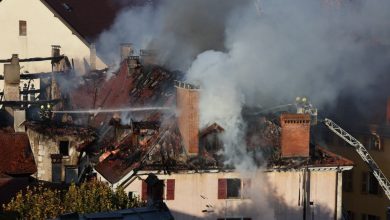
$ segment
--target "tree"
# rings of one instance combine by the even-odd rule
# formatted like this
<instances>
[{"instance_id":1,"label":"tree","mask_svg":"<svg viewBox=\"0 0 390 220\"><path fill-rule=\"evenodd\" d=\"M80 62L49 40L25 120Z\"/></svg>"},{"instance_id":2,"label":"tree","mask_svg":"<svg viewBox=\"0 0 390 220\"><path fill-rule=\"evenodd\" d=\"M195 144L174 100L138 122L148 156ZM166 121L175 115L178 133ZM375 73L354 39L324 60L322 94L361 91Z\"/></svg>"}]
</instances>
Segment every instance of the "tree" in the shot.
<instances>
[{"instance_id":1,"label":"tree","mask_svg":"<svg viewBox=\"0 0 390 220\"><path fill-rule=\"evenodd\" d=\"M117 210L142 206L144 203L140 202L139 198L129 198L124 191L123 188L118 188L115 192L106 184L95 180L78 185L71 184L67 190L61 190L63 191L48 188L41 185L35 186L31 188L29 186L24 192L20 192L7 204L3 204L3 209L6 211L18 213L21 218L26 219L40 219L55 218L62 214L75 212L80 213L88 213Z\"/></svg>"}]
</instances>

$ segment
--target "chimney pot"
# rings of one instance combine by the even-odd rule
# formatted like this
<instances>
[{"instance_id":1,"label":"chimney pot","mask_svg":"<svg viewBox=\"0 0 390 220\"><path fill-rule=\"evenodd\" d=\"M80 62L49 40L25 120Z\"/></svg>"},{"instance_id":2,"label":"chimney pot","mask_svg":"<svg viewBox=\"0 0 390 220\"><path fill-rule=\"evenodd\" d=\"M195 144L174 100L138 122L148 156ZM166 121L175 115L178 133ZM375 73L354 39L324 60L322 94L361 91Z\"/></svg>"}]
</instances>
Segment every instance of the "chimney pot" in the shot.
<instances>
[{"instance_id":1,"label":"chimney pot","mask_svg":"<svg viewBox=\"0 0 390 220\"><path fill-rule=\"evenodd\" d=\"M61 46L59 45L54 45L50 46L52 47L52 57L56 57L60 56L60 50Z\"/></svg>"}]
</instances>

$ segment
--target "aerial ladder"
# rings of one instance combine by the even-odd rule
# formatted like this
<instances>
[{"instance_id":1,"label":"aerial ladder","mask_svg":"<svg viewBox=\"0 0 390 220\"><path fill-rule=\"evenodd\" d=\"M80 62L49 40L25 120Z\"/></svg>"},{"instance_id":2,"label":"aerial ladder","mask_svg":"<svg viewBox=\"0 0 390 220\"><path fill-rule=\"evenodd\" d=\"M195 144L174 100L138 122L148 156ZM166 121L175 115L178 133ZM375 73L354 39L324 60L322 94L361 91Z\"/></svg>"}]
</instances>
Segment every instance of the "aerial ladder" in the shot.
<instances>
[{"instance_id":1,"label":"aerial ladder","mask_svg":"<svg viewBox=\"0 0 390 220\"><path fill-rule=\"evenodd\" d=\"M321 122L328 128L337 135L353 147L358 154L362 159L369 167L371 171L377 180L379 185L381 186L387 197L390 201L390 182L381 170L362 143L355 138L334 122L326 117L324 120L318 120ZM297 97L294 104L281 105L260 111L254 114L259 114L270 111L274 112L291 106L295 106L298 114L309 114L311 117L311 124L313 125L318 123L317 117L318 113L316 108L310 103L306 97Z\"/></svg>"},{"instance_id":2,"label":"aerial ladder","mask_svg":"<svg viewBox=\"0 0 390 220\"><path fill-rule=\"evenodd\" d=\"M390 182L381 170L377 164L371 156L363 144L330 119L326 118L323 120L319 120L322 122L333 132L353 147L358 154L362 159L367 164L388 198L390 201ZM302 113L309 114L315 119L314 122L317 123L317 109L312 106L308 101L306 97L301 98L297 96L296 101L297 113Z\"/></svg>"},{"instance_id":3,"label":"aerial ladder","mask_svg":"<svg viewBox=\"0 0 390 220\"><path fill-rule=\"evenodd\" d=\"M384 174L371 156L362 143L352 136L333 121L327 118L326 117L323 121L324 124L332 131L345 141L351 145L360 156L367 164L380 185L385 193L388 199L390 200L390 183L386 176Z\"/></svg>"}]
</instances>

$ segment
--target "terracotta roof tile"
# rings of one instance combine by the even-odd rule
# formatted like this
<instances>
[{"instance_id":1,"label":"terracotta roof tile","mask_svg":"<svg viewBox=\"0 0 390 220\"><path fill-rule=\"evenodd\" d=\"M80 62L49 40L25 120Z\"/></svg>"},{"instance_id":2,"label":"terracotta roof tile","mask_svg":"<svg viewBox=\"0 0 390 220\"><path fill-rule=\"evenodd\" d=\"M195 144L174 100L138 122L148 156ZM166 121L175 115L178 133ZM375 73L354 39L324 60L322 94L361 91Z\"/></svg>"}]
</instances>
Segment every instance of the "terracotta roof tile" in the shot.
<instances>
[{"instance_id":1,"label":"terracotta roof tile","mask_svg":"<svg viewBox=\"0 0 390 220\"><path fill-rule=\"evenodd\" d=\"M37 168L34 159L33 153L32 153L28 137L26 133L0 133L0 173L4 173L12 175L28 174L32 174L36 172Z\"/></svg>"}]
</instances>

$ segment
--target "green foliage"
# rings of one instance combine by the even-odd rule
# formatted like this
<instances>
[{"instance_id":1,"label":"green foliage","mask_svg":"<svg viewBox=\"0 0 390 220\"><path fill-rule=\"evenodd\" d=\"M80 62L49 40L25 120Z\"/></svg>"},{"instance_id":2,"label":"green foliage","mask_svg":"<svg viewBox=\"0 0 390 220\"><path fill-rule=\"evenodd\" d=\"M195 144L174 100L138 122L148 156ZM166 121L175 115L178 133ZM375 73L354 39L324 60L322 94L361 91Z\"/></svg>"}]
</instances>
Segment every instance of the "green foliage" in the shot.
<instances>
[{"instance_id":1,"label":"green foliage","mask_svg":"<svg viewBox=\"0 0 390 220\"><path fill-rule=\"evenodd\" d=\"M26 189L25 192L19 192L8 204L4 204L3 207L4 211L14 212L18 213L21 218L26 219L42 219L55 218L61 214L74 212L81 213L88 213L117 210L122 209L137 207L144 205L138 198L129 198L124 191L123 188L119 188L114 192L107 184L96 181L92 181L80 184L79 186L71 184L67 190L60 191L46 188L41 185Z\"/></svg>"}]
</instances>

